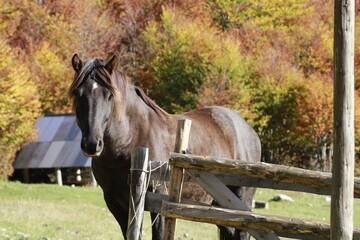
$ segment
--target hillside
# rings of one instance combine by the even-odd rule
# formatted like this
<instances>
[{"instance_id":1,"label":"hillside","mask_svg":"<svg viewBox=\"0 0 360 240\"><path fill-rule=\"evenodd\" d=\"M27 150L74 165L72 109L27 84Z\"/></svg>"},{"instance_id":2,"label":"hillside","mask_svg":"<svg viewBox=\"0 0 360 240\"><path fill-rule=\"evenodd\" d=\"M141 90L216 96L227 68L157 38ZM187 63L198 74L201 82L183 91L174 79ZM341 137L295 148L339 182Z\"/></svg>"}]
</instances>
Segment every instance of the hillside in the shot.
<instances>
[{"instance_id":1,"label":"hillside","mask_svg":"<svg viewBox=\"0 0 360 240\"><path fill-rule=\"evenodd\" d=\"M331 167L332 138L333 48L333 1L323 0L224 0L176 1L148 0L90 0L86 2L69 0L57 1L46 1L0 0L0 78L5 80L0 81L0 148L4 153L0 163L0 176L5 179L13 173L12 165L16 152L35 137L34 122L40 116L46 114L64 114L73 111L67 94L74 74L69 61L75 52L83 59L98 57L105 59L115 53L119 56L122 70L136 84L143 88L161 107L170 112L181 112L208 105L222 105L240 111L260 135L263 148L263 161L326 171ZM355 56L355 102L360 100L360 44L358 31L360 23L357 17L356 23ZM355 114L357 166L359 166L360 120L360 104L355 104Z\"/></svg>"}]
</instances>

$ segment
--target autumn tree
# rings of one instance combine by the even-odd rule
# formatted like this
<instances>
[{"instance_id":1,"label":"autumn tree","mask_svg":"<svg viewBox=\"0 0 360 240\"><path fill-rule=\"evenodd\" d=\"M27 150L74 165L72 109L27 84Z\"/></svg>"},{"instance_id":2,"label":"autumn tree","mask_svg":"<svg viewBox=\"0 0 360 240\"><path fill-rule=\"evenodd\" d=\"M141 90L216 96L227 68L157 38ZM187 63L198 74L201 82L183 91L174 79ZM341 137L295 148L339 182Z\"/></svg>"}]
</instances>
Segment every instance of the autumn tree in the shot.
<instances>
[{"instance_id":1,"label":"autumn tree","mask_svg":"<svg viewBox=\"0 0 360 240\"><path fill-rule=\"evenodd\" d=\"M56 1L48 0L39 5L39 1L0 0L1 70L1 124L0 146L8 146L6 160L1 162L4 176L11 172L11 162L16 151L33 136L33 125L35 116L49 113L56 114L71 113L71 107L66 93L73 76L70 60L75 52L83 58L105 58L116 52L121 60L120 69L128 74L134 83L140 86L161 106L171 112L179 112L209 105L222 105L238 110L260 134L264 151L263 156L266 161L327 170L331 146L332 113L333 1L321 0L204 0L197 1L185 0L166 1L158 0L91 0L84 3L71 0ZM358 164L360 164L360 104L355 104L356 151ZM355 103L360 101L360 79L355 72ZM355 41L355 67L360 65L360 45ZM27 113L11 101L13 95L25 106ZM356 33L359 29L360 22L356 21ZM26 87L11 88L12 84ZM13 111L25 112L14 116ZM26 119L26 126L18 119ZM22 139L17 131L25 133ZM25 76L20 80L15 76Z\"/></svg>"},{"instance_id":2,"label":"autumn tree","mask_svg":"<svg viewBox=\"0 0 360 240\"><path fill-rule=\"evenodd\" d=\"M142 34L142 41L144 45L145 53L139 60L141 62L143 71L139 72L138 77L149 93L153 97L167 110L171 112L187 111L195 108L201 105L213 104L232 105L233 90L240 91L245 94L236 102L246 101L248 94L244 85L247 75L247 69L239 50L239 45L230 38L224 36L217 30L199 19L190 19L185 16L179 11L175 12L169 9L164 9L161 22L152 21ZM221 88L215 89L216 86Z\"/></svg>"},{"instance_id":3,"label":"autumn tree","mask_svg":"<svg viewBox=\"0 0 360 240\"><path fill-rule=\"evenodd\" d=\"M36 120L40 115L40 104L37 93L37 89L32 80L32 76L29 68L24 65L23 56L15 54L11 49L11 47L2 40L0 40L0 112L0 148L1 152L0 165L0 178L5 179L12 174L13 169L12 166L16 152L26 143L34 139L34 129L33 127Z\"/></svg>"}]
</instances>

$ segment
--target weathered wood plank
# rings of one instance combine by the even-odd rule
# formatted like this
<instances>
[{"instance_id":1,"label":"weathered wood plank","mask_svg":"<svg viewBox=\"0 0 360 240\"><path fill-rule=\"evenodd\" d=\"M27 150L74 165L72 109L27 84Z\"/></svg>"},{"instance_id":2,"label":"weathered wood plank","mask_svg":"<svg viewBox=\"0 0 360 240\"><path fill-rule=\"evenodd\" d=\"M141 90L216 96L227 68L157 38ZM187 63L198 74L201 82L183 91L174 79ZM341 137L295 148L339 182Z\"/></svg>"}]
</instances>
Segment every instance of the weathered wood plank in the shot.
<instances>
[{"instance_id":1,"label":"weathered wood plank","mask_svg":"<svg viewBox=\"0 0 360 240\"><path fill-rule=\"evenodd\" d=\"M353 193L355 152L354 121L354 47L355 21L355 0L335 0L334 15L334 101L333 107L334 117L334 129L333 134L334 138L333 151L333 165L332 169L333 177L333 186L331 206L331 239L351 240L352 236L353 220Z\"/></svg>"},{"instance_id":2,"label":"weathered wood plank","mask_svg":"<svg viewBox=\"0 0 360 240\"><path fill-rule=\"evenodd\" d=\"M309 239L313 240L320 239L330 239L330 225L325 223L293 218L266 215L262 214L257 214L245 211L212 207L172 203L168 202L164 202L162 206L162 215L192 221L202 222L237 228L245 228L255 230L261 230L272 231L280 236L301 239ZM360 229L355 229L354 234L354 239L359 239L360 235Z\"/></svg>"},{"instance_id":3,"label":"weathered wood plank","mask_svg":"<svg viewBox=\"0 0 360 240\"><path fill-rule=\"evenodd\" d=\"M205 172L191 171L190 173L193 179L208 193L214 198L214 200L223 207L246 211L251 211L251 209L244 204L234 193L230 191L230 189L212 174Z\"/></svg>"},{"instance_id":4,"label":"weathered wood plank","mask_svg":"<svg viewBox=\"0 0 360 240\"><path fill-rule=\"evenodd\" d=\"M126 237L127 239L136 240L141 239L141 232L143 220L144 210L144 205L147 183L147 174L148 162L149 148L141 148L139 147L132 150L131 157L130 182L130 186L129 209L128 227Z\"/></svg>"},{"instance_id":5,"label":"weathered wood plank","mask_svg":"<svg viewBox=\"0 0 360 240\"><path fill-rule=\"evenodd\" d=\"M243 186L261 188L273 189L286 190L316 194L321 195L331 195L331 189L326 189L314 187L302 184L295 183L283 182L276 180L265 178L246 176L231 174L223 174L215 173L215 176L221 180L225 185L234 186ZM360 194L356 196L360 199Z\"/></svg>"},{"instance_id":6,"label":"weathered wood plank","mask_svg":"<svg viewBox=\"0 0 360 240\"><path fill-rule=\"evenodd\" d=\"M175 166L190 170L197 170L213 172L218 172L241 175L244 176L250 176L260 178L272 179L275 181L300 185L305 185L315 189L325 189L331 193L332 176L330 173L320 172L274 164L248 162L239 160L235 161L223 158L218 158L203 156L199 156L171 153L169 164ZM354 195L359 198L360 195L360 178L354 178Z\"/></svg>"},{"instance_id":7,"label":"weathered wood plank","mask_svg":"<svg viewBox=\"0 0 360 240\"><path fill-rule=\"evenodd\" d=\"M321 188L297 183L285 182L281 182L280 180L276 180L264 178L231 174L219 173L215 172L214 175L222 181L225 185L234 186L244 186L260 188L266 188L275 189L288 190L323 195L331 195L331 189L327 188ZM151 169L149 166L149 172L152 168L151 176L151 180L169 181L170 172L167 171L168 167L167 162L163 162L151 161ZM187 182L187 181L194 182L194 180L186 176L188 174L185 174L184 181ZM354 193L354 198L360 198L360 193ZM360 180L358 183L356 178L354 184L360 187Z\"/></svg>"},{"instance_id":8,"label":"weathered wood plank","mask_svg":"<svg viewBox=\"0 0 360 240\"><path fill-rule=\"evenodd\" d=\"M201 186L212 196L217 203L226 208L239 210L246 211L251 211L251 209L247 206L225 185L211 173L203 172L193 171L189 173L196 181ZM259 240L276 240L280 239L272 232L267 232L259 229L255 231L255 230L251 229L247 229L248 233L254 237Z\"/></svg>"},{"instance_id":9,"label":"weathered wood plank","mask_svg":"<svg viewBox=\"0 0 360 240\"><path fill-rule=\"evenodd\" d=\"M176 202L180 202L183 183L184 169L174 166L171 170L170 182L169 187L169 201ZM191 120L184 119L178 121L177 132L175 147L174 151L180 153L185 153L188 147L188 143L189 139L191 124ZM166 217L165 220L165 225L164 240L173 240L175 235L176 222L176 218L170 218Z\"/></svg>"}]
</instances>

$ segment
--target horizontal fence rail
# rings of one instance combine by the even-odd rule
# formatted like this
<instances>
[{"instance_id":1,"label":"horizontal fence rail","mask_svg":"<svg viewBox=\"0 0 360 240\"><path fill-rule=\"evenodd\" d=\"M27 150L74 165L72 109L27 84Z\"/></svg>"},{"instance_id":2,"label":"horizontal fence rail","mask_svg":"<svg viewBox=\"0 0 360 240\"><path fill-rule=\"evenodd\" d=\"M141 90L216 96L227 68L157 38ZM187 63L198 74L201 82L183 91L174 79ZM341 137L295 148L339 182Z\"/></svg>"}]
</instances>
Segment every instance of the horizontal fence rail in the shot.
<instances>
[{"instance_id":1,"label":"horizontal fence rail","mask_svg":"<svg viewBox=\"0 0 360 240\"><path fill-rule=\"evenodd\" d=\"M244 211L207 206L192 205L179 203L164 202L162 206L162 215L175 218L192 221L209 223L243 229L272 231L278 235L278 236L285 237L314 240L319 239L330 239L330 225L328 224L314 221L285 217L260 214ZM360 229L354 229L353 239L360 239Z\"/></svg>"},{"instance_id":2,"label":"horizontal fence rail","mask_svg":"<svg viewBox=\"0 0 360 240\"><path fill-rule=\"evenodd\" d=\"M169 169L173 167L186 170L184 181L198 182L202 185L201 180L205 177L207 184L211 178L223 186L220 191L211 193L214 189L219 189L219 187L210 187L210 193L215 199L220 197L231 198L230 195L221 195L225 185L238 186L246 186L279 189L328 195L331 195L331 174L303 169L273 164L247 162L238 160L236 161L222 158L218 158L172 153L169 162L164 162L150 161L148 168L148 177L153 180L162 181L169 181L170 172ZM222 208L216 208L212 206L184 199L179 203L170 202L167 195L163 195L147 192L145 204L145 210L153 212L160 213L166 217L217 224L230 227L245 228L254 236L261 235L260 239L276 239L276 236L301 239L329 239L330 233L330 225L325 223L314 221L283 217L257 214L247 211L243 211L231 206L222 206ZM354 184L354 196L359 198L360 194L360 179L355 177ZM353 240L360 240L360 229L354 228ZM228 212L233 213L228 216Z\"/></svg>"},{"instance_id":3,"label":"horizontal fence rail","mask_svg":"<svg viewBox=\"0 0 360 240\"><path fill-rule=\"evenodd\" d=\"M315 171L292 167L266 163L260 163L248 162L239 160L235 161L229 159L204 156L187 155L185 154L171 153L169 164L174 166L188 170L192 170L208 172L212 172L227 185L259 187L288 190L306 192L324 195L331 195L331 189L332 175L329 173ZM360 198L360 178L355 178L354 183L354 198Z\"/></svg>"},{"instance_id":4,"label":"horizontal fence rail","mask_svg":"<svg viewBox=\"0 0 360 240\"><path fill-rule=\"evenodd\" d=\"M279 240L279 237L284 237L300 239L330 239L331 229L329 224L321 222L303 219L253 213L250 208L227 186L240 186L279 189L325 195L331 195L332 179L332 174L293 167L266 163L250 162L238 160L184 154L187 150L191 121L187 120L179 120L174 152L170 154L169 162L149 161L147 167L141 168L132 162L132 177L130 202L133 202L130 209L127 239L141 239L141 234L142 218L144 210L160 214L165 217L165 224L164 239L173 240L175 236L176 218L187 220L208 223L245 230L257 240ZM214 200L218 205L214 206L181 198L183 182L197 182ZM354 178L354 198L360 198L360 178ZM144 162L143 154L136 154L134 151L132 161ZM353 240L360 240L360 228L353 228ZM163 193L144 192L151 182L152 187ZM148 151L140 148L136 151ZM166 189L168 189L168 195L165 195Z\"/></svg>"}]
</instances>

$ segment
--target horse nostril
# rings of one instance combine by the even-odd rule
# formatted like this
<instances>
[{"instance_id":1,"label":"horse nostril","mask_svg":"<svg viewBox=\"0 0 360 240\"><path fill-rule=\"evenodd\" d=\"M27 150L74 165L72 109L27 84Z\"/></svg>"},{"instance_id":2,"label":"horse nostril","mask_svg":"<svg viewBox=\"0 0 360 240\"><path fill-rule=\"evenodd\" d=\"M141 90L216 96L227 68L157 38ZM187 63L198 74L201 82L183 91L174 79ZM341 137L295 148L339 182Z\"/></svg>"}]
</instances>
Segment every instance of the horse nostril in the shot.
<instances>
[{"instance_id":1,"label":"horse nostril","mask_svg":"<svg viewBox=\"0 0 360 240\"><path fill-rule=\"evenodd\" d=\"M102 152L104 143L102 139L97 139L99 140L94 139L90 139L87 137L83 137L81 143L81 148L85 154L89 156L96 155Z\"/></svg>"},{"instance_id":2,"label":"horse nostril","mask_svg":"<svg viewBox=\"0 0 360 240\"><path fill-rule=\"evenodd\" d=\"M97 145L96 149L97 151L101 151L103 147L103 140L101 139L99 139Z\"/></svg>"}]
</instances>

